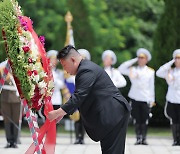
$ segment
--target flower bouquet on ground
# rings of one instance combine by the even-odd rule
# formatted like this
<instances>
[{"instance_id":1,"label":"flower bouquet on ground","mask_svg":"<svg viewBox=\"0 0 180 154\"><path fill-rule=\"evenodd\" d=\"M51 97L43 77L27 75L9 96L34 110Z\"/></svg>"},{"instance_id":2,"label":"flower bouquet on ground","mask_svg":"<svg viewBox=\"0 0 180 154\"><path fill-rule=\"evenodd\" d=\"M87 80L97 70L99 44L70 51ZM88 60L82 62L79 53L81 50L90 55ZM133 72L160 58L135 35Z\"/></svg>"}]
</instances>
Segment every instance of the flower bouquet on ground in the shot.
<instances>
[{"instance_id":1,"label":"flower bouquet on ground","mask_svg":"<svg viewBox=\"0 0 180 154\"><path fill-rule=\"evenodd\" d=\"M31 19L23 15L17 1L13 0L2 0L0 3L0 26L2 29L2 35L5 43L5 47L9 63L12 69L13 75L21 98L24 102L25 106L27 103L26 114L27 118L29 118L29 110L34 111L38 111L45 104L45 115L53 109L51 102L51 98L53 91L54 86L53 83L53 78L50 66L46 54L44 47L45 39L43 36L38 37L33 29L32 25L33 23ZM44 125L43 125L38 133L37 141L35 141L35 135L34 130L32 130L33 125L31 122L33 121L28 121L34 142L35 147L32 145L30 149L27 153L31 153L35 152L41 153L41 152L53 154L54 152L54 148L56 132L55 122L50 123L47 119ZM43 150L39 150L37 146L39 143L43 145ZM51 138L51 140L46 140L42 144L42 140L46 134L46 138ZM48 132L51 128L51 134Z\"/></svg>"}]
</instances>

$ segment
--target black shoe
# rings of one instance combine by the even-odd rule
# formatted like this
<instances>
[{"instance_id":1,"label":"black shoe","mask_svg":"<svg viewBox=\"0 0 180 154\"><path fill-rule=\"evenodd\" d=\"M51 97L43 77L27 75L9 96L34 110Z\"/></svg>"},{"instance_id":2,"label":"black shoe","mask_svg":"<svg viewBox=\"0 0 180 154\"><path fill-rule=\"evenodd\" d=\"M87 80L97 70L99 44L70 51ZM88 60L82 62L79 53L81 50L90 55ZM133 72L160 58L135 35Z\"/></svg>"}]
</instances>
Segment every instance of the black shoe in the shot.
<instances>
[{"instance_id":1,"label":"black shoe","mask_svg":"<svg viewBox=\"0 0 180 154\"><path fill-rule=\"evenodd\" d=\"M86 144L83 142L85 141L81 139L80 141L79 139L79 144Z\"/></svg>"},{"instance_id":2,"label":"black shoe","mask_svg":"<svg viewBox=\"0 0 180 154\"><path fill-rule=\"evenodd\" d=\"M133 145L140 145L141 143L141 139L137 139L136 143Z\"/></svg>"},{"instance_id":3,"label":"black shoe","mask_svg":"<svg viewBox=\"0 0 180 154\"><path fill-rule=\"evenodd\" d=\"M148 145L149 144L145 141L147 140L142 140L142 143L140 144L144 145Z\"/></svg>"},{"instance_id":4,"label":"black shoe","mask_svg":"<svg viewBox=\"0 0 180 154\"><path fill-rule=\"evenodd\" d=\"M9 146L11 146L11 148L18 148L17 144L15 143L13 143Z\"/></svg>"},{"instance_id":5,"label":"black shoe","mask_svg":"<svg viewBox=\"0 0 180 154\"><path fill-rule=\"evenodd\" d=\"M75 139L77 140L73 143L76 144L81 144L79 139Z\"/></svg>"},{"instance_id":6,"label":"black shoe","mask_svg":"<svg viewBox=\"0 0 180 154\"><path fill-rule=\"evenodd\" d=\"M6 143L8 144L3 148L11 148L11 147L10 143Z\"/></svg>"},{"instance_id":7,"label":"black shoe","mask_svg":"<svg viewBox=\"0 0 180 154\"><path fill-rule=\"evenodd\" d=\"M173 146L179 146L180 144L176 141L174 141L172 145Z\"/></svg>"}]
</instances>

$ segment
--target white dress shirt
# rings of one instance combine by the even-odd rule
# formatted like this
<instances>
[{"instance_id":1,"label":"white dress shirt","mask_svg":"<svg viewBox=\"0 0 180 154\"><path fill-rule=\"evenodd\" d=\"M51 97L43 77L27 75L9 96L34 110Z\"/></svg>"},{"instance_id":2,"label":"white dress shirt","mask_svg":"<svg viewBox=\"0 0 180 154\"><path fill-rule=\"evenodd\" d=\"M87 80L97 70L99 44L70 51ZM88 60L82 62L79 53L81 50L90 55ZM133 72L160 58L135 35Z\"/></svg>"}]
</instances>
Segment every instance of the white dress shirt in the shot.
<instances>
[{"instance_id":1,"label":"white dress shirt","mask_svg":"<svg viewBox=\"0 0 180 154\"><path fill-rule=\"evenodd\" d=\"M154 85L154 75L155 71L151 68L145 65L144 67L136 66L132 66L133 64L137 62L137 58L136 58L127 61L123 63L119 66L119 71L123 74L128 76L131 82L131 87L129 92L128 95L131 99L133 99L137 101L141 101L145 102L150 103L150 104L155 102Z\"/></svg>"},{"instance_id":2,"label":"white dress shirt","mask_svg":"<svg viewBox=\"0 0 180 154\"><path fill-rule=\"evenodd\" d=\"M55 85L54 90L52 97L52 104L55 105L61 105L62 103L62 96L60 90L61 89L64 87L64 82L63 71L61 71L58 69L52 69L53 76L54 80L54 87Z\"/></svg>"},{"instance_id":3,"label":"white dress shirt","mask_svg":"<svg viewBox=\"0 0 180 154\"><path fill-rule=\"evenodd\" d=\"M164 78L166 81L168 85L168 91L166 96L166 100L172 103L179 104L180 104L180 69L179 69L175 67L176 68L171 68L172 64L176 61L172 60L171 61L167 63L162 66L157 70L156 75L161 78Z\"/></svg>"},{"instance_id":4,"label":"white dress shirt","mask_svg":"<svg viewBox=\"0 0 180 154\"><path fill-rule=\"evenodd\" d=\"M126 80L125 79L117 69L110 67L105 67L104 69L111 79L114 84L117 88L125 87L126 85Z\"/></svg>"}]
</instances>

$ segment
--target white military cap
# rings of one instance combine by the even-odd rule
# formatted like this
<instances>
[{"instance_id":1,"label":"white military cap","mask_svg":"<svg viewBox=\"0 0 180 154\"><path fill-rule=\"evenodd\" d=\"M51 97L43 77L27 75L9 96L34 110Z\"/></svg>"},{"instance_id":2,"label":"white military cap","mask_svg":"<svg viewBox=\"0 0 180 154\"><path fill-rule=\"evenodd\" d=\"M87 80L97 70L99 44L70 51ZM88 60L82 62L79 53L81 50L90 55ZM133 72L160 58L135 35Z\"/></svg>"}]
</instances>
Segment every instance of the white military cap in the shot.
<instances>
[{"instance_id":1,"label":"white military cap","mask_svg":"<svg viewBox=\"0 0 180 154\"><path fill-rule=\"evenodd\" d=\"M142 54L146 55L149 62L151 59L152 58L150 53L147 49L143 48L139 48L136 53L137 57L141 55Z\"/></svg>"},{"instance_id":2,"label":"white military cap","mask_svg":"<svg viewBox=\"0 0 180 154\"><path fill-rule=\"evenodd\" d=\"M91 60L91 56L88 50L84 49L79 49L77 50L81 55L82 56L88 60Z\"/></svg>"},{"instance_id":3,"label":"white military cap","mask_svg":"<svg viewBox=\"0 0 180 154\"><path fill-rule=\"evenodd\" d=\"M117 60L117 58L115 54L112 50L105 50L102 55L102 58L103 62L106 56L110 56L112 59L112 65L116 64Z\"/></svg>"},{"instance_id":4,"label":"white military cap","mask_svg":"<svg viewBox=\"0 0 180 154\"><path fill-rule=\"evenodd\" d=\"M177 56L180 57L180 49L175 49L177 50L174 50L173 54L173 58L176 58Z\"/></svg>"},{"instance_id":5,"label":"white military cap","mask_svg":"<svg viewBox=\"0 0 180 154\"><path fill-rule=\"evenodd\" d=\"M53 57L51 56L56 57L57 57L58 51L54 50L49 50L47 53L47 57Z\"/></svg>"}]
</instances>

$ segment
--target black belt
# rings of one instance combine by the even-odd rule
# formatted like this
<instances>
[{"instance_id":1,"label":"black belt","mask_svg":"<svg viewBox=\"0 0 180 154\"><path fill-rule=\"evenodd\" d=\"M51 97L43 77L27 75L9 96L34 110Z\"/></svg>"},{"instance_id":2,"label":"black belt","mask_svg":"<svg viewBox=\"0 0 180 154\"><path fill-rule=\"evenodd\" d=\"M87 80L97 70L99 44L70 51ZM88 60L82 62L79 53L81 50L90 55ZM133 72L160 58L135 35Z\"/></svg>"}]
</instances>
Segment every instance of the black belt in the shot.
<instances>
[{"instance_id":1,"label":"black belt","mask_svg":"<svg viewBox=\"0 0 180 154\"><path fill-rule=\"evenodd\" d=\"M130 98L131 101L135 102L146 103L147 105L147 102L143 101L137 101L133 99Z\"/></svg>"}]
</instances>

